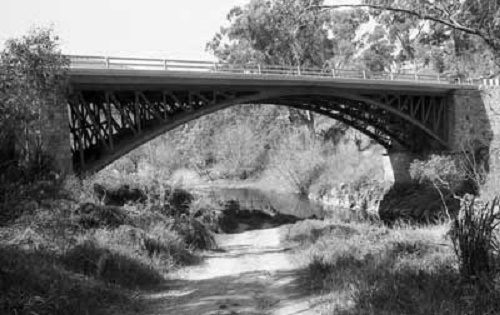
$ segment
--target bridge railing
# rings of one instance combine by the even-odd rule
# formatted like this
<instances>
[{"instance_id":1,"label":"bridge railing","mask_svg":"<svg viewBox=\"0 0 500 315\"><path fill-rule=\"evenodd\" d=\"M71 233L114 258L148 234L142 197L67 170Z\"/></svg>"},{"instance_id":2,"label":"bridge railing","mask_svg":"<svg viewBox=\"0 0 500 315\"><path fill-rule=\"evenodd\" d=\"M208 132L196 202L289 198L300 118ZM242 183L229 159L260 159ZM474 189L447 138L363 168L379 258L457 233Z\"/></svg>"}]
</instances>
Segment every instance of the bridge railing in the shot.
<instances>
[{"instance_id":1,"label":"bridge railing","mask_svg":"<svg viewBox=\"0 0 500 315\"><path fill-rule=\"evenodd\" d=\"M126 70L152 70L165 71L188 72L220 73L254 75L308 76L315 77L351 79L383 80L400 81L412 81L466 85L478 85L483 83L476 80L469 79L465 80L456 79L450 76L444 76L436 74L399 73L379 72L371 72L360 70L334 69L328 68L316 68L281 66L253 64L231 64L203 61L164 59L132 58L99 56L69 55L71 69L103 69Z\"/></svg>"}]
</instances>

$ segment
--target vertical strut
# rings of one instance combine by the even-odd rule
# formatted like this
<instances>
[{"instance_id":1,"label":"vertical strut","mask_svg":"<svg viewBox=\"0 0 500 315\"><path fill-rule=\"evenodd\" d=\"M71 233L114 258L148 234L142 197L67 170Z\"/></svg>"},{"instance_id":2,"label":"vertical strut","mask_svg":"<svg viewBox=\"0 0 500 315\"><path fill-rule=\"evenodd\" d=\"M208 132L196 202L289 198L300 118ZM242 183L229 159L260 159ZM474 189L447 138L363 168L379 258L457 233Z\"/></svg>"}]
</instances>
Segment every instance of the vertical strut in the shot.
<instances>
[{"instance_id":1,"label":"vertical strut","mask_svg":"<svg viewBox=\"0 0 500 315\"><path fill-rule=\"evenodd\" d=\"M137 125L138 133L141 133L141 120L140 109L139 92L136 91L135 94L135 100L134 104L135 110L135 120Z\"/></svg>"},{"instance_id":2,"label":"vertical strut","mask_svg":"<svg viewBox=\"0 0 500 315\"><path fill-rule=\"evenodd\" d=\"M106 115L108 130L108 136L109 146L112 151L113 149L113 130L111 112L111 105L110 101L109 92L105 92L105 99L106 105L105 109L106 111Z\"/></svg>"}]
</instances>

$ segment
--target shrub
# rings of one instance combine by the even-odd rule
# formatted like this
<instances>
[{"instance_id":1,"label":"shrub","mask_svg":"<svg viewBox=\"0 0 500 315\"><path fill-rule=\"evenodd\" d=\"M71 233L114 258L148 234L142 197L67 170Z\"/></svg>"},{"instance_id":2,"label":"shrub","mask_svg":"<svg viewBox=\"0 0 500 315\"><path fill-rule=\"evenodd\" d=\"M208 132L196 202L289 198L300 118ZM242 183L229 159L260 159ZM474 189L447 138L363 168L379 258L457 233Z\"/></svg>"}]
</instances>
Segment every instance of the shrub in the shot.
<instances>
[{"instance_id":1,"label":"shrub","mask_svg":"<svg viewBox=\"0 0 500 315\"><path fill-rule=\"evenodd\" d=\"M114 206L101 206L90 203L86 203L81 205L77 213L79 216L77 222L85 229L104 227L115 228L126 223L127 218L127 214L121 208Z\"/></svg>"},{"instance_id":2,"label":"shrub","mask_svg":"<svg viewBox=\"0 0 500 315\"><path fill-rule=\"evenodd\" d=\"M217 248L215 240L209 229L201 222L197 219L189 217L184 216L176 219L173 224L172 228L180 235L186 244L195 248L204 250L213 249Z\"/></svg>"},{"instance_id":3,"label":"shrub","mask_svg":"<svg viewBox=\"0 0 500 315\"><path fill-rule=\"evenodd\" d=\"M415 222L436 223L448 218L443 210L443 198L449 213L453 215L459 212L459 201L450 194L445 195L441 195L439 191L431 186L414 183L408 183L406 184L399 184L391 187L385 195L380 203L379 210L380 219L387 223L391 224L399 220L411 222Z\"/></svg>"},{"instance_id":4,"label":"shrub","mask_svg":"<svg viewBox=\"0 0 500 315\"><path fill-rule=\"evenodd\" d=\"M138 188L130 188L130 186L125 184L115 188L107 188L102 185L95 183L93 186L94 192L98 200L100 200L106 205L122 206L129 202L136 203L145 202L147 198L146 194Z\"/></svg>"}]
</instances>

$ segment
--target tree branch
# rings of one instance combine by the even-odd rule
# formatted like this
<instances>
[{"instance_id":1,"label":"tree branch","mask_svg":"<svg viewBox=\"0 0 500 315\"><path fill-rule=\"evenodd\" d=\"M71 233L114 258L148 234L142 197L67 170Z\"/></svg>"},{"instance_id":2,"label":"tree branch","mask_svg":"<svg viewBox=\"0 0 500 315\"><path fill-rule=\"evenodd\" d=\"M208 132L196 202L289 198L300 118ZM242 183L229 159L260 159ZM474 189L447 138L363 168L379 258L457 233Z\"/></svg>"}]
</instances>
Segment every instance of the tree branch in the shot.
<instances>
[{"instance_id":1,"label":"tree branch","mask_svg":"<svg viewBox=\"0 0 500 315\"><path fill-rule=\"evenodd\" d=\"M478 30L464 26L451 17L449 19L445 19L411 10L407 9L384 6L385 5L365 4L345 4L341 5L331 5L311 6L306 10L318 10L325 11L342 8L366 8L403 13L417 17L422 20L427 20L436 22L464 32L470 34L476 35L486 40L485 36Z\"/></svg>"}]
</instances>

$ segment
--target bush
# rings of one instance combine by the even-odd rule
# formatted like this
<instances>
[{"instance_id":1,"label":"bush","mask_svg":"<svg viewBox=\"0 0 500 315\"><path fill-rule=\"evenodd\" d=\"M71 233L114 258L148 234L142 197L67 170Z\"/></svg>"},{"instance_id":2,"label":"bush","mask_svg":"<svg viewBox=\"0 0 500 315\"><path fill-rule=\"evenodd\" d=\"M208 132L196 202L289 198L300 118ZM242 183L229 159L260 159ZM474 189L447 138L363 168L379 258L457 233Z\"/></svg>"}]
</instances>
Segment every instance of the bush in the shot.
<instances>
[{"instance_id":1,"label":"bush","mask_svg":"<svg viewBox=\"0 0 500 315\"><path fill-rule=\"evenodd\" d=\"M95 194L98 200L102 202L106 205L122 206L129 202L133 203L137 203L146 202L147 198L146 194L138 188L130 188L130 186L125 184L115 188L106 188L105 186L95 183L94 182L93 189Z\"/></svg>"},{"instance_id":2,"label":"bush","mask_svg":"<svg viewBox=\"0 0 500 315\"><path fill-rule=\"evenodd\" d=\"M175 220L173 226L172 225L173 230L177 232L188 246L192 246L194 248L203 250L216 249L217 247L215 240L209 229L201 222L197 219L189 217L180 217Z\"/></svg>"},{"instance_id":3,"label":"bush","mask_svg":"<svg viewBox=\"0 0 500 315\"><path fill-rule=\"evenodd\" d=\"M78 224L82 226L85 229L95 228L102 227L115 228L124 224L127 220L127 214L121 208L114 206L101 206L90 203L82 204L77 212L78 216Z\"/></svg>"},{"instance_id":4,"label":"bush","mask_svg":"<svg viewBox=\"0 0 500 315\"><path fill-rule=\"evenodd\" d=\"M399 184L391 187L385 195L380 203L379 210L380 219L389 224L399 221L422 223L437 223L448 219L447 213L454 215L459 211L459 201L454 198L452 194L441 195L439 191L431 186L414 183L407 184ZM443 203L443 197L446 205L448 211L444 210Z\"/></svg>"}]
</instances>

